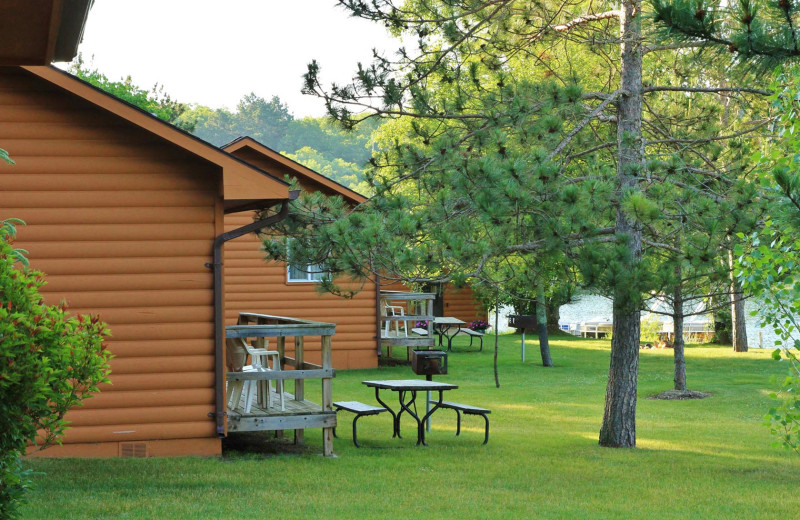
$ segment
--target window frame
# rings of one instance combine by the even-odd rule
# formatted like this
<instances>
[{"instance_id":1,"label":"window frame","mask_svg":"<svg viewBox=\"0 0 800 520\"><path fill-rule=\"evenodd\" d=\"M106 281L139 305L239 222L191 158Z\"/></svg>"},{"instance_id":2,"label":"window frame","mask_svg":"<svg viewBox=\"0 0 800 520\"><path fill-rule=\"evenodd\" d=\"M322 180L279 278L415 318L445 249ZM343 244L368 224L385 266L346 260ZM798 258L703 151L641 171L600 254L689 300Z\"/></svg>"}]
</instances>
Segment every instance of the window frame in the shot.
<instances>
[{"instance_id":1,"label":"window frame","mask_svg":"<svg viewBox=\"0 0 800 520\"><path fill-rule=\"evenodd\" d=\"M330 277L330 272L325 270L324 264L310 264L303 266L303 268L292 264L291 255L291 245L294 240L290 238L287 246L288 252L286 266L286 277L287 283L319 283ZM305 278L292 278L292 271L293 269L298 272L304 274Z\"/></svg>"}]
</instances>

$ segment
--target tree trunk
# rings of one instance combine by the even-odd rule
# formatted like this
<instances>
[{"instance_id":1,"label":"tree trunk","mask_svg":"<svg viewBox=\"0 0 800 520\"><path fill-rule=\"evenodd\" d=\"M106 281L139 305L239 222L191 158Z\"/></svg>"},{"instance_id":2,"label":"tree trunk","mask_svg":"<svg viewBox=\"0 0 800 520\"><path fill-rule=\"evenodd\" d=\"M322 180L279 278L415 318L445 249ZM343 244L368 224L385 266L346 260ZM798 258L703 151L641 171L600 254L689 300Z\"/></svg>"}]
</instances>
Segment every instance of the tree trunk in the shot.
<instances>
[{"instance_id":1,"label":"tree trunk","mask_svg":"<svg viewBox=\"0 0 800 520\"><path fill-rule=\"evenodd\" d=\"M735 265L732 250L729 250L728 255L729 260L730 276L731 325L731 330L733 349L736 352L748 352L748 345L746 327L746 320L744 306L744 294L741 285L736 278L734 270Z\"/></svg>"},{"instance_id":2,"label":"tree trunk","mask_svg":"<svg viewBox=\"0 0 800 520\"><path fill-rule=\"evenodd\" d=\"M494 347L493 366L496 388L500 388L500 385L498 369L498 362L499 340L499 302L495 301L495 322L494 337L495 335Z\"/></svg>"},{"instance_id":3,"label":"tree trunk","mask_svg":"<svg viewBox=\"0 0 800 520\"><path fill-rule=\"evenodd\" d=\"M674 339L673 343L674 365L674 389L680 391L686 391L686 371L683 332L684 321L682 291L679 283L675 289L673 295L673 313ZM675 269L676 280L681 280L681 269L679 264Z\"/></svg>"},{"instance_id":4,"label":"tree trunk","mask_svg":"<svg viewBox=\"0 0 800 520\"><path fill-rule=\"evenodd\" d=\"M545 295L543 287L539 287L537 293L536 308L536 312L540 350L543 367L552 367L553 365L550 354L548 333Z\"/></svg>"},{"instance_id":5,"label":"tree trunk","mask_svg":"<svg viewBox=\"0 0 800 520\"><path fill-rule=\"evenodd\" d=\"M617 212L615 229L617 237L628 243L627 257L620 261L620 279L614 288L614 295L611 356L603 422L599 438L599 445L609 447L636 447L635 425L640 332L639 295L635 274L638 270L642 248L641 227L619 206ZM620 20L622 40L621 49L621 88L625 90L618 103L618 116L617 139L618 153L616 198L620 201L626 192L637 189L637 177L644 173L644 154L641 127L642 103L641 7L640 0L623 0Z\"/></svg>"},{"instance_id":6,"label":"tree trunk","mask_svg":"<svg viewBox=\"0 0 800 520\"><path fill-rule=\"evenodd\" d=\"M560 306L558 301L550 300L546 305L547 328L549 333L555 333L560 331L560 327L559 323L560 319Z\"/></svg>"}]
</instances>

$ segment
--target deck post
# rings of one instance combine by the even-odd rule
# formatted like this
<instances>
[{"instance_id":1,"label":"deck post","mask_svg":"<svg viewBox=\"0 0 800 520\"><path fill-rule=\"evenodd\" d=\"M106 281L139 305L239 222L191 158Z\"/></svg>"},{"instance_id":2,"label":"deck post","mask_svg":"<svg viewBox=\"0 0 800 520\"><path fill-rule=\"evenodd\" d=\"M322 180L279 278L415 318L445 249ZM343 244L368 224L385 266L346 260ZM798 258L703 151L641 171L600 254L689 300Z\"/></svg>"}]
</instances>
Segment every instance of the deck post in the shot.
<instances>
[{"instance_id":1,"label":"deck post","mask_svg":"<svg viewBox=\"0 0 800 520\"><path fill-rule=\"evenodd\" d=\"M286 339L283 335L277 338L277 349L279 353L279 359L281 364L281 368L285 370L285 347ZM284 430L275 430L275 437L279 439L284 439Z\"/></svg>"},{"instance_id":2,"label":"deck post","mask_svg":"<svg viewBox=\"0 0 800 520\"><path fill-rule=\"evenodd\" d=\"M304 336L295 336L295 370L302 370L305 362L304 359ZM304 380L300 379L295 380L295 400L300 401L304 401ZM304 429L294 429L294 443L300 445L304 443Z\"/></svg>"},{"instance_id":3,"label":"deck post","mask_svg":"<svg viewBox=\"0 0 800 520\"><path fill-rule=\"evenodd\" d=\"M332 359L331 336L327 335L321 337L321 362L323 369L332 369ZM322 402L321 406L323 411L332 411L332 380L329 378L322 378ZM334 457L333 448L333 428L323 428L323 455L327 457Z\"/></svg>"},{"instance_id":4,"label":"deck post","mask_svg":"<svg viewBox=\"0 0 800 520\"><path fill-rule=\"evenodd\" d=\"M428 316L434 316L434 312L433 307L434 300L427 300L426 305L426 311ZM427 321L427 333L429 338L433 338L434 330L433 331L434 324L432 319ZM433 344L427 348L430 350L433 348Z\"/></svg>"},{"instance_id":5,"label":"deck post","mask_svg":"<svg viewBox=\"0 0 800 520\"><path fill-rule=\"evenodd\" d=\"M277 349L279 353L280 363L281 361L281 367L283 367L285 356L285 337L278 337L277 340Z\"/></svg>"}]
</instances>

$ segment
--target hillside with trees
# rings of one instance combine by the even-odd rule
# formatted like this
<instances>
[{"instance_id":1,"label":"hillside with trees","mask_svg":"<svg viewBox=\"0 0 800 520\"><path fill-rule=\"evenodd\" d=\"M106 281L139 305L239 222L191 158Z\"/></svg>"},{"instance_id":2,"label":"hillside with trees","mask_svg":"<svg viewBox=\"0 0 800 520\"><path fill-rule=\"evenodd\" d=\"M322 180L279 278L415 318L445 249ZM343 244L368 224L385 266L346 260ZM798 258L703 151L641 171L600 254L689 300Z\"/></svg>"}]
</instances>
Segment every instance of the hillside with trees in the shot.
<instances>
[{"instance_id":1,"label":"hillside with trees","mask_svg":"<svg viewBox=\"0 0 800 520\"><path fill-rule=\"evenodd\" d=\"M163 85L156 84L148 90L136 85L131 76L115 81L84 61L80 54L69 68L69 72L99 88L217 146L222 146L241 136L248 136L302 164L364 195L369 195L369 187L365 180L365 166L371 156L371 135L380 125L378 121L371 121L351 131L345 131L325 117L313 117L295 118L288 106L277 96L267 99L252 93L243 96L233 111L223 107L216 109L201 105L188 105L172 99L164 90Z\"/></svg>"}]
</instances>

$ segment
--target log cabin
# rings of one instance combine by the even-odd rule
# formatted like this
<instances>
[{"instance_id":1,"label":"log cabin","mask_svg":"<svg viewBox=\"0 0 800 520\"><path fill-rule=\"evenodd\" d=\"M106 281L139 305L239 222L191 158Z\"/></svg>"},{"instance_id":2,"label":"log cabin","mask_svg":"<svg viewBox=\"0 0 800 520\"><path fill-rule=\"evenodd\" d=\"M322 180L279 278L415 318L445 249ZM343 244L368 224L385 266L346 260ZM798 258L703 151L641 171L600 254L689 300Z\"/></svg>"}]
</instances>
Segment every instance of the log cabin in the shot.
<instances>
[{"instance_id":1,"label":"log cabin","mask_svg":"<svg viewBox=\"0 0 800 520\"><path fill-rule=\"evenodd\" d=\"M317 293L314 281L294 276L288 266L265 262L257 237L248 234L224 246L224 303L214 304L213 249L217 236L252 222L253 209L289 202L287 176L298 179L302 187L340 195L356 205L366 198L246 137L220 150L53 67L3 67L0 71L0 140L17 162L0 176L0 218L19 217L29 224L20 229L17 244L30 252L31 264L48 275L43 294L48 302L67 301L73 313L96 313L111 326L110 350L113 354L111 384L66 417L73 424L62 445L41 453L50 456L118 456L144 445L147 455L218 454L225 426L220 417L225 411L223 365L215 309L222 307L226 324L234 324L240 312L272 313L338 324L333 341L333 366L339 368L375 367L378 361L378 315L376 287L368 284L352 301ZM319 340L307 342L306 355L310 362L319 362Z\"/></svg>"},{"instance_id":2,"label":"log cabin","mask_svg":"<svg viewBox=\"0 0 800 520\"><path fill-rule=\"evenodd\" d=\"M96 313L109 323L113 335L108 343L113 354L111 384L66 416L72 427L61 446L32 454L47 456L154 456L219 454L225 429L223 322L234 323L239 311L272 311L342 324L334 351L334 364L342 369L377 365L377 287L369 286L346 305L333 297L318 296L310 279L293 278L289 267L264 264L254 236L244 237L224 247L228 285L214 278L215 246L224 232L252 222L252 210L287 203L291 196L283 176L297 177L304 188L340 195L355 205L365 198L249 139L237 140L226 148L239 159L171 126L47 64L74 58L92 0L79 0L66 4L52 0L15 1L0 23L0 143L17 162L0 174L0 218L17 217L27 222L18 235L17 245L30 251L32 265L46 273L48 284L42 293L50 304L66 299L73 313Z\"/></svg>"},{"instance_id":3,"label":"log cabin","mask_svg":"<svg viewBox=\"0 0 800 520\"><path fill-rule=\"evenodd\" d=\"M28 250L31 265L47 274L43 295L49 304L66 299L73 313L99 314L113 332L107 344L113 355L111 383L66 416L72 426L61 445L40 453L52 456L118 456L133 442L145 442L148 455L215 454L221 451L220 437L224 434L224 355L224 330L215 322L215 293L214 256L215 241L223 233L225 213L286 204L291 196L286 182L111 96L54 67L0 67L0 141L17 163L4 166L0 181L0 218L16 217L28 222L18 231L17 246Z\"/></svg>"}]
</instances>

